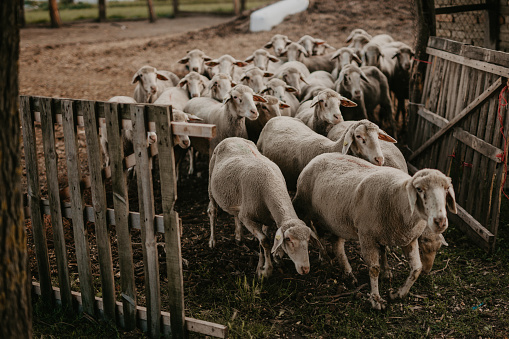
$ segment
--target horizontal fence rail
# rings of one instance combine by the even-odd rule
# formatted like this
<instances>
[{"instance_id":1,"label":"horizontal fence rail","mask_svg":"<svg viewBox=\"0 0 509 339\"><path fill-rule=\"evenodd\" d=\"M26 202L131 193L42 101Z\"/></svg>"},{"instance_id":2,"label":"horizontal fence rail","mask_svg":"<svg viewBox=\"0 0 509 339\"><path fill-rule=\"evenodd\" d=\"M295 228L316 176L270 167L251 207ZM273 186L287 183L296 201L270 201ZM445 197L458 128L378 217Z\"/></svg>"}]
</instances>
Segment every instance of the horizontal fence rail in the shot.
<instances>
[{"instance_id":1,"label":"horizontal fence rail","mask_svg":"<svg viewBox=\"0 0 509 339\"><path fill-rule=\"evenodd\" d=\"M35 292L49 305L57 303L67 306L78 305L80 311L115 322L127 330L131 330L137 325L151 337L163 335L181 338L189 331L220 337L227 337L226 326L185 317L180 239L181 221L173 208L177 197L173 138L174 134L210 138L215 136L215 125L173 122L171 107L143 104L124 104L41 97L21 96L20 100L27 181L25 215L30 218L37 262L38 283L34 283ZM143 259L144 291L136 290L135 265L133 254L132 230L139 230ZM166 255L167 287L164 291L167 296L169 312L162 312L158 249L163 244ZM163 171L158 174L162 204L162 214L155 214L152 166L154 160ZM128 170L134 166L136 176L138 212L130 211L129 204L130 193L128 183ZM79 292L71 289L68 247L74 247L79 277ZM127 140L123 137L126 128L132 128L134 154L124 154ZM107 168L103 158L101 133L106 136L110 163ZM64 227L63 219L72 220L73 244L66 243L65 233L71 231ZM44 166L46 176L45 199L41 193L39 164ZM147 148L147 131L156 131L158 142ZM53 235L52 250L48 248L47 229L51 229ZM142 293L147 307L139 306L137 298ZM52 286L52 274L56 269L58 287ZM65 148L65 166L61 166L63 155L58 152ZM50 251L56 260L56 267L51 266ZM43 154L37 146L42 134ZM65 189L58 188L65 179L69 186ZM94 280L92 269L99 273L100 279ZM38 163L38 151L44 158L44 163ZM158 240L158 234L164 234L164 243ZM114 275L114 266L119 268L119 275ZM92 268L91 256L97 260ZM94 229L87 227L87 223L93 223ZM51 222L42 217L49 214ZM86 203L85 189L90 202ZM63 134L63 141L55 136ZM111 188L105 189L108 181ZM111 252L114 246L116 256Z\"/></svg>"}]
</instances>

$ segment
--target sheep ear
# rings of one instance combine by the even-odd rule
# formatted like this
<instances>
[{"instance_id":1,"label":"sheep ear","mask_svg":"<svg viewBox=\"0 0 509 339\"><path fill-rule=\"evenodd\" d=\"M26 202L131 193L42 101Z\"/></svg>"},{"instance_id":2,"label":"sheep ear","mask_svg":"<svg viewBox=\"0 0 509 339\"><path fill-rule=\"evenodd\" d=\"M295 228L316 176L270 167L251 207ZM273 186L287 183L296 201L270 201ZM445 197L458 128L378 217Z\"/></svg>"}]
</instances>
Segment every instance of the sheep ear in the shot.
<instances>
[{"instance_id":1,"label":"sheep ear","mask_svg":"<svg viewBox=\"0 0 509 339\"><path fill-rule=\"evenodd\" d=\"M212 58L208 56L204 56L203 58L205 62L212 60Z\"/></svg>"},{"instance_id":2,"label":"sheep ear","mask_svg":"<svg viewBox=\"0 0 509 339\"><path fill-rule=\"evenodd\" d=\"M383 130L379 130L378 135L378 139L388 142L393 143L397 143L397 140L396 140L390 136L385 132Z\"/></svg>"},{"instance_id":3,"label":"sheep ear","mask_svg":"<svg viewBox=\"0 0 509 339\"><path fill-rule=\"evenodd\" d=\"M140 76L138 72L133 76L132 83L133 84L134 84L140 80Z\"/></svg>"},{"instance_id":4,"label":"sheep ear","mask_svg":"<svg viewBox=\"0 0 509 339\"><path fill-rule=\"evenodd\" d=\"M182 79L177 85L177 87L184 87L187 83L187 79Z\"/></svg>"},{"instance_id":5,"label":"sheep ear","mask_svg":"<svg viewBox=\"0 0 509 339\"><path fill-rule=\"evenodd\" d=\"M250 78L246 75L244 75L240 80L240 81L244 81L245 80Z\"/></svg>"},{"instance_id":6,"label":"sheep ear","mask_svg":"<svg viewBox=\"0 0 509 339\"><path fill-rule=\"evenodd\" d=\"M266 87L259 93L263 94L268 92L269 90L270 89Z\"/></svg>"},{"instance_id":7,"label":"sheep ear","mask_svg":"<svg viewBox=\"0 0 509 339\"><path fill-rule=\"evenodd\" d=\"M213 67L219 65L219 62L214 60L212 60L204 63L208 66L209 66Z\"/></svg>"},{"instance_id":8,"label":"sheep ear","mask_svg":"<svg viewBox=\"0 0 509 339\"><path fill-rule=\"evenodd\" d=\"M302 74L300 76L300 80L306 84L306 85L310 85L308 83L304 78Z\"/></svg>"},{"instance_id":9,"label":"sheep ear","mask_svg":"<svg viewBox=\"0 0 509 339\"><path fill-rule=\"evenodd\" d=\"M261 96L256 94L254 94L253 97L253 101L265 103L267 103L267 100Z\"/></svg>"},{"instance_id":10,"label":"sheep ear","mask_svg":"<svg viewBox=\"0 0 509 339\"><path fill-rule=\"evenodd\" d=\"M370 81L364 72L361 69L360 74L361 79L368 83L370 83Z\"/></svg>"},{"instance_id":11,"label":"sheep ear","mask_svg":"<svg viewBox=\"0 0 509 339\"><path fill-rule=\"evenodd\" d=\"M392 57L392 59L393 59L399 56L400 54L400 52L395 53Z\"/></svg>"},{"instance_id":12,"label":"sheep ear","mask_svg":"<svg viewBox=\"0 0 509 339\"><path fill-rule=\"evenodd\" d=\"M270 55L269 54L268 58L270 61L275 63L280 61L280 59L274 56Z\"/></svg>"},{"instance_id":13,"label":"sheep ear","mask_svg":"<svg viewBox=\"0 0 509 339\"><path fill-rule=\"evenodd\" d=\"M332 61L337 58L338 58L340 54L338 49L330 58L330 61Z\"/></svg>"},{"instance_id":14,"label":"sheep ear","mask_svg":"<svg viewBox=\"0 0 509 339\"><path fill-rule=\"evenodd\" d=\"M441 242L442 245L445 246L449 246L449 245L446 241L443 235L444 234L439 234L439 238Z\"/></svg>"},{"instance_id":15,"label":"sheep ear","mask_svg":"<svg viewBox=\"0 0 509 339\"><path fill-rule=\"evenodd\" d=\"M188 63L189 59L189 57L185 57L183 58L177 61L179 62L177 63L184 64Z\"/></svg>"},{"instance_id":16,"label":"sheep ear","mask_svg":"<svg viewBox=\"0 0 509 339\"><path fill-rule=\"evenodd\" d=\"M288 92L292 93L293 92L297 92L297 89L295 87L291 86L285 86L285 90Z\"/></svg>"},{"instance_id":17,"label":"sheep ear","mask_svg":"<svg viewBox=\"0 0 509 339\"><path fill-rule=\"evenodd\" d=\"M237 86L237 83L232 81L231 84L232 89L233 87Z\"/></svg>"},{"instance_id":18,"label":"sheep ear","mask_svg":"<svg viewBox=\"0 0 509 339\"><path fill-rule=\"evenodd\" d=\"M279 105L280 109L283 109L291 107L287 104L282 102L281 101Z\"/></svg>"},{"instance_id":19,"label":"sheep ear","mask_svg":"<svg viewBox=\"0 0 509 339\"><path fill-rule=\"evenodd\" d=\"M343 96L340 100L340 104L343 106L348 107L356 107L357 105L356 103L344 97Z\"/></svg>"},{"instance_id":20,"label":"sheep ear","mask_svg":"<svg viewBox=\"0 0 509 339\"><path fill-rule=\"evenodd\" d=\"M348 154L348 152L354 140L354 131L353 124L346 133L345 136L343 144L342 153L343 154Z\"/></svg>"},{"instance_id":21,"label":"sheep ear","mask_svg":"<svg viewBox=\"0 0 509 339\"><path fill-rule=\"evenodd\" d=\"M263 78L264 77L271 77L275 74L268 72L264 72Z\"/></svg>"},{"instance_id":22,"label":"sheep ear","mask_svg":"<svg viewBox=\"0 0 509 339\"><path fill-rule=\"evenodd\" d=\"M264 48L268 49L272 48L273 45L272 42L269 42L265 44L264 47Z\"/></svg>"},{"instance_id":23,"label":"sheep ear","mask_svg":"<svg viewBox=\"0 0 509 339\"><path fill-rule=\"evenodd\" d=\"M336 48L326 43L325 42L324 47L332 50L336 50Z\"/></svg>"},{"instance_id":24,"label":"sheep ear","mask_svg":"<svg viewBox=\"0 0 509 339\"><path fill-rule=\"evenodd\" d=\"M278 228L278 229L275 235L274 242L271 252L272 254L276 252L281 245L282 245L284 240L284 236L281 228Z\"/></svg>"},{"instance_id":25,"label":"sheep ear","mask_svg":"<svg viewBox=\"0 0 509 339\"><path fill-rule=\"evenodd\" d=\"M253 62L254 58L254 56L252 55L243 61L245 61L245 62L249 63Z\"/></svg>"},{"instance_id":26,"label":"sheep ear","mask_svg":"<svg viewBox=\"0 0 509 339\"><path fill-rule=\"evenodd\" d=\"M358 63L360 66L362 63L362 61L356 53L353 53L352 55L352 59Z\"/></svg>"},{"instance_id":27,"label":"sheep ear","mask_svg":"<svg viewBox=\"0 0 509 339\"><path fill-rule=\"evenodd\" d=\"M248 63L241 61L238 61L234 62L235 65L239 67L244 67L248 65Z\"/></svg>"},{"instance_id":28,"label":"sheep ear","mask_svg":"<svg viewBox=\"0 0 509 339\"><path fill-rule=\"evenodd\" d=\"M203 121L203 119L195 115L190 113L186 113L188 117L190 122L197 121Z\"/></svg>"},{"instance_id":29,"label":"sheep ear","mask_svg":"<svg viewBox=\"0 0 509 339\"><path fill-rule=\"evenodd\" d=\"M166 81L170 79L164 75L160 73L156 73L156 75L157 79Z\"/></svg>"},{"instance_id":30,"label":"sheep ear","mask_svg":"<svg viewBox=\"0 0 509 339\"><path fill-rule=\"evenodd\" d=\"M451 184L447 190L446 200L446 204L448 208L451 213L457 214L457 210L455 197L455 193L452 185Z\"/></svg>"},{"instance_id":31,"label":"sheep ear","mask_svg":"<svg viewBox=\"0 0 509 339\"><path fill-rule=\"evenodd\" d=\"M314 97L313 99L310 107L313 107L317 105L319 103L324 101L320 99L319 100L318 96Z\"/></svg>"},{"instance_id":32,"label":"sheep ear","mask_svg":"<svg viewBox=\"0 0 509 339\"><path fill-rule=\"evenodd\" d=\"M417 193L415 188L412 183L413 182L413 178L410 178L407 183L406 186L407 193L409 201L410 206L410 210L411 214L413 214L416 207L417 199Z\"/></svg>"}]
</instances>

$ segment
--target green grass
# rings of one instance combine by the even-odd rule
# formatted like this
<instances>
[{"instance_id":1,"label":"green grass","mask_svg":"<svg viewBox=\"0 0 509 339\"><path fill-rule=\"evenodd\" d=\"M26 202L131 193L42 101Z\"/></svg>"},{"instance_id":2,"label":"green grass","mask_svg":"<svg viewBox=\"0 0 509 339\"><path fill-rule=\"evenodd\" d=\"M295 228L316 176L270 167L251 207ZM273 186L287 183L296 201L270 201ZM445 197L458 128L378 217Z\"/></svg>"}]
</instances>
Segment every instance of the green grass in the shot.
<instances>
[{"instance_id":1,"label":"green grass","mask_svg":"<svg viewBox=\"0 0 509 339\"><path fill-rule=\"evenodd\" d=\"M125 2L121 3L113 2L107 2L106 14L108 19L113 20L144 19L148 19L148 9L145 2ZM190 0L180 2L179 10L185 12L192 12L218 14L233 14L233 1ZM61 6L59 10L62 22L70 22L78 20L92 20L98 18L98 8L94 5L85 5L81 6ZM25 17L27 24L46 23L50 22L49 12L46 5L42 4L38 9L25 10ZM169 1L154 1L154 7L157 17L174 17L172 2ZM271 1L247 1L246 4L247 9L257 8L269 3Z\"/></svg>"}]
</instances>

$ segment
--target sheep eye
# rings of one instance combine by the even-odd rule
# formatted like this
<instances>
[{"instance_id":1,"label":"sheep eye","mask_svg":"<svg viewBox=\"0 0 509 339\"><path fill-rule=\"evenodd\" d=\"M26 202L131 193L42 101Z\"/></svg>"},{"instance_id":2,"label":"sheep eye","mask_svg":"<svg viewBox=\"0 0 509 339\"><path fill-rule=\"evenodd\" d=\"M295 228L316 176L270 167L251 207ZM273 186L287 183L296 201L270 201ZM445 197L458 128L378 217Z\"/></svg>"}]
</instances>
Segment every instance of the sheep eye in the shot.
<instances>
[{"instance_id":1,"label":"sheep eye","mask_svg":"<svg viewBox=\"0 0 509 339\"><path fill-rule=\"evenodd\" d=\"M233 96L233 99L236 100L239 98L237 96Z\"/></svg>"},{"instance_id":2,"label":"sheep eye","mask_svg":"<svg viewBox=\"0 0 509 339\"><path fill-rule=\"evenodd\" d=\"M422 193L423 191L420 187L416 187L416 189L418 193Z\"/></svg>"}]
</instances>

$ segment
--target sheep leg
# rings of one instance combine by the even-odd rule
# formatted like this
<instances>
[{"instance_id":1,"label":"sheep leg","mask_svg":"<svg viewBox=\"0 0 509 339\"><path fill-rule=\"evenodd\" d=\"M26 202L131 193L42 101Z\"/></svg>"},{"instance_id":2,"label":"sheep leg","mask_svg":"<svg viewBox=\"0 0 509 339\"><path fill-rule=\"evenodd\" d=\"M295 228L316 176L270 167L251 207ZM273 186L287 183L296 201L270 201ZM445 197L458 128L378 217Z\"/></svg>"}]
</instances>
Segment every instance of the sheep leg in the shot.
<instances>
[{"instance_id":1,"label":"sheep leg","mask_svg":"<svg viewBox=\"0 0 509 339\"><path fill-rule=\"evenodd\" d=\"M352 268L346 255L344 247L345 243L345 239L341 238L339 238L336 242L334 250L339 263L347 280L350 285L355 285L357 284L357 280L354 275L352 271Z\"/></svg>"},{"instance_id":2,"label":"sheep leg","mask_svg":"<svg viewBox=\"0 0 509 339\"><path fill-rule=\"evenodd\" d=\"M369 298L373 308L379 310L384 309L386 302L380 295L379 290L379 280L380 268L379 259L380 249L378 245L374 243L364 241L360 237L361 252L364 259L368 267L369 271L370 282L371 288L370 298Z\"/></svg>"},{"instance_id":3,"label":"sheep leg","mask_svg":"<svg viewBox=\"0 0 509 339\"><path fill-rule=\"evenodd\" d=\"M235 218L235 239L237 243L238 243L242 242L243 234L242 224L238 218Z\"/></svg>"},{"instance_id":4,"label":"sheep leg","mask_svg":"<svg viewBox=\"0 0 509 339\"><path fill-rule=\"evenodd\" d=\"M213 198L210 198L209 206L208 207L207 212L209 216L210 222L210 233L209 246L210 248L214 248L216 243L215 238L215 233L214 231L217 218L217 204ZM235 217L235 220L237 224L237 217Z\"/></svg>"},{"instance_id":5,"label":"sheep leg","mask_svg":"<svg viewBox=\"0 0 509 339\"><path fill-rule=\"evenodd\" d=\"M402 248L409 262L410 266L410 274L405 282L396 293L390 293L390 299L403 298L408 294L411 287L419 276L422 270L422 264L420 259L418 242L417 238L408 245Z\"/></svg>"},{"instance_id":6,"label":"sheep leg","mask_svg":"<svg viewBox=\"0 0 509 339\"><path fill-rule=\"evenodd\" d=\"M387 253L391 250L387 247L389 246L384 246L383 250L381 253L381 268L383 273L382 278L387 279L392 279L393 276L392 273L391 269L388 263Z\"/></svg>"},{"instance_id":7,"label":"sheep leg","mask_svg":"<svg viewBox=\"0 0 509 339\"><path fill-rule=\"evenodd\" d=\"M192 147L190 147L188 151L189 160L189 164L188 175L192 175L194 172L194 148Z\"/></svg>"},{"instance_id":8,"label":"sheep leg","mask_svg":"<svg viewBox=\"0 0 509 339\"><path fill-rule=\"evenodd\" d=\"M270 252L271 250L269 242L266 237L262 230L263 225L253 221L248 218L239 216L239 218L248 230L259 240L260 248L259 257L259 261L257 267L257 273L258 277L269 277L272 273L273 268L271 260ZM263 249L263 254L261 253Z\"/></svg>"}]
</instances>

